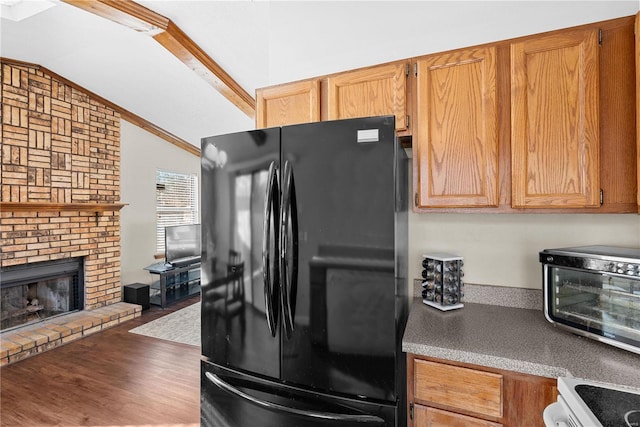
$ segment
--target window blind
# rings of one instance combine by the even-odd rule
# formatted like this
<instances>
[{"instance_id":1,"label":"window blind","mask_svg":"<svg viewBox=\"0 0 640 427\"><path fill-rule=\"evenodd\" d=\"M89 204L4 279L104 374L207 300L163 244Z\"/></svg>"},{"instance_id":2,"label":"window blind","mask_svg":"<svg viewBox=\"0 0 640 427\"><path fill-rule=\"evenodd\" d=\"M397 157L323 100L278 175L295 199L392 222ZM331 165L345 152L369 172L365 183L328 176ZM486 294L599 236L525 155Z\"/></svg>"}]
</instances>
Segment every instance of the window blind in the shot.
<instances>
[{"instance_id":1,"label":"window blind","mask_svg":"<svg viewBox=\"0 0 640 427\"><path fill-rule=\"evenodd\" d=\"M161 170L157 170L156 175L156 249L158 253L165 253L165 227L177 225L194 224L198 222L198 178L197 174L187 174Z\"/></svg>"}]
</instances>

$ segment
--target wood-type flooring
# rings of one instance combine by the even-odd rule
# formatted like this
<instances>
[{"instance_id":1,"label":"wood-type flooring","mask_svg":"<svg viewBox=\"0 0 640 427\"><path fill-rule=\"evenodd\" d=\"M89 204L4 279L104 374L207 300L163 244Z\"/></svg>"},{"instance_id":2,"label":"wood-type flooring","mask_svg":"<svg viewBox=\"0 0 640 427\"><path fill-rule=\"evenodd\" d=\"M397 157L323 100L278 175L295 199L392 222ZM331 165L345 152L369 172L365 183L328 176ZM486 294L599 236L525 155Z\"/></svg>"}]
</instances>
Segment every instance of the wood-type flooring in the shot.
<instances>
[{"instance_id":1,"label":"wood-type flooring","mask_svg":"<svg viewBox=\"0 0 640 427\"><path fill-rule=\"evenodd\" d=\"M0 373L0 426L150 426L199 425L200 387L200 348L130 333L130 329L199 301L198 295L177 303L164 310L154 306L143 312L141 317L96 334L1 368Z\"/></svg>"}]
</instances>

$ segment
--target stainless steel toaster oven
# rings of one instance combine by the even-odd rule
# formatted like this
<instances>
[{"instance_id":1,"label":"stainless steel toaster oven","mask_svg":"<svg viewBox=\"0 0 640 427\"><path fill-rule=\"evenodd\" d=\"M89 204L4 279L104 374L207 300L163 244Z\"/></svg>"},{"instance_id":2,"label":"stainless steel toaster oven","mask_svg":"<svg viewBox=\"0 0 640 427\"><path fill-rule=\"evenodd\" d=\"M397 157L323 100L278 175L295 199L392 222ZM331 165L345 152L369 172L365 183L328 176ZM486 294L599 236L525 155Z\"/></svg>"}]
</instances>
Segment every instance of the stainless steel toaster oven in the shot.
<instances>
[{"instance_id":1,"label":"stainless steel toaster oven","mask_svg":"<svg viewBox=\"0 0 640 427\"><path fill-rule=\"evenodd\" d=\"M608 246L584 246L570 248L546 249L539 253L543 269L544 310L546 318L551 322L578 334L621 348L640 354L640 249Z\"/></svg>"}]
</instances>

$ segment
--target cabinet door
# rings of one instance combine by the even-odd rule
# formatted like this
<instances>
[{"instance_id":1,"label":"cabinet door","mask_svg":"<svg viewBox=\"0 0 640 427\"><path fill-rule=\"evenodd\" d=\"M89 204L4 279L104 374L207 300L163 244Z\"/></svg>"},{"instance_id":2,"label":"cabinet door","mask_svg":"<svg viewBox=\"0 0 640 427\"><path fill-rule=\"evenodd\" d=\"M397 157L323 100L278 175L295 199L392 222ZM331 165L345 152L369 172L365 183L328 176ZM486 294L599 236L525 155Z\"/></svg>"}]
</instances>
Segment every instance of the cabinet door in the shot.
<instances>
[{"instance_id":1,"label":"cabinet door","mask_svg":"<svg viewBox=\"0 0 640 427\"><path fill-rule=\"evenodd\" d=\"M396 131L407 129L406 117L407 71L407 62L400 62L347 72L332 76L327 79L328 93L328 119L332 120L387 115L396 115Z\"/></svg>"},{"instance_id":2,"label":"cabinet door","mask_svg":"<svg viewBox=\"0 0 640 427\"><path fill-rule=\"evenodd\" d=\"M271 87L256 90L256 128L264 128L320 121L319 80L310 80Z\"/></svg>"},{"instance_id":3,"label":"cabinet door","mask_svg":"<svg viewBox=\"0 0 640 427\"><path fill-rule=\"evenodd\" d=\"M530 39L511 45L511 127L512 171L512 205L516 208L536 208L599 207L599 91L598 30L594 30L576 31Z\"/></svg>"},{"instance_id":4,"label":"cabinet door","mask_svg":"<svg viewBox=\"0 0 640 427\"><path fill-rule=\"evenodd\" d=\"M446 54L429 56L418 61L417 94L417 136L413 143L414 169L414 182L417 193L416 202L417 207L486 207L498 205L498 164L496 54L495 48L488 47L453 52Z\"/></svg>"},{"instance_id":5,"label":"cabinet door","mask_svg":"<svg viewBox=\"0 0 640 427\"><path fill-rule=\"evenodd\" d=\"M492 422L433 408L420 405L414 405L414 419L413 426L416 427L501 427L502 424Z\"/></svg>"}]
</instances>

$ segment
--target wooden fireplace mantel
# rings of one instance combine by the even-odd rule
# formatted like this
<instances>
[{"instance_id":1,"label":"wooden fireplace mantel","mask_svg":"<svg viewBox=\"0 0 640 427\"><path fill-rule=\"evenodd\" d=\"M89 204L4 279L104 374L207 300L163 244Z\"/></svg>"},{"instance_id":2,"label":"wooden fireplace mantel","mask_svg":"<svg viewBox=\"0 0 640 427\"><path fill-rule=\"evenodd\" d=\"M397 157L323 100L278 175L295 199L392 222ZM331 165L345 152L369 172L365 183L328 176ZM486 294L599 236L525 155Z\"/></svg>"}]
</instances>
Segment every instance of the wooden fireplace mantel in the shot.
<instances>
[{"instance_id":1,"label":"wooden fireplace mantel","mask_svg":"<svg viewBox=\"0 0 640 427\"><path fill-rule=\"evenodd\" d=\"M96 214L100 214L106 211L119 211L127 204L113 203L59 203L13 202L0 202L0 211L20 212L31 211L53 212L51 211L84 211L95 212Z\"/></svg>"}]
</instances>

